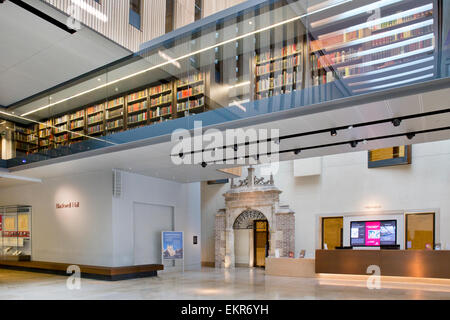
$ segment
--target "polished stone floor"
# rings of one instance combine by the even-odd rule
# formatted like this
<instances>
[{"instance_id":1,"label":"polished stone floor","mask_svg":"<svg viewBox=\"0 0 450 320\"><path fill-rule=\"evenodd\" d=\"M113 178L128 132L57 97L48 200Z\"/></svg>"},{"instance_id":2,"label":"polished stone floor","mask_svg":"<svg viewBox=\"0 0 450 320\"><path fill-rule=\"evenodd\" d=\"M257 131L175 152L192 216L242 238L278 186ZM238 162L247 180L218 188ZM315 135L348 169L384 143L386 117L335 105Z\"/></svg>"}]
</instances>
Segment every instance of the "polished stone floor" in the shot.
<instances>
[{"instance_id":1,"label":"polished stone floor","mask_svg":"<svg viewBox=\"0 0 450 320\"><path fill-rule=\"evenodd\" d=\"M450 282L425 284L404 282L382 281L380 290L368 290L365 280L333 278L318 279L296 278L266 276L263 270L239 268L231 271L223 271L210 268L204 268L198 271L188 271L184 273L165 273L153 278L138 279L115 282L110 282L81 279L81 290L69 290L66 285L67 277L34 273L14 271L0 269L0 299L134 299L199 299L203 300L222 299L228 300L239 299L389 299L450 299Z\"/></svg>"}]
</instances>

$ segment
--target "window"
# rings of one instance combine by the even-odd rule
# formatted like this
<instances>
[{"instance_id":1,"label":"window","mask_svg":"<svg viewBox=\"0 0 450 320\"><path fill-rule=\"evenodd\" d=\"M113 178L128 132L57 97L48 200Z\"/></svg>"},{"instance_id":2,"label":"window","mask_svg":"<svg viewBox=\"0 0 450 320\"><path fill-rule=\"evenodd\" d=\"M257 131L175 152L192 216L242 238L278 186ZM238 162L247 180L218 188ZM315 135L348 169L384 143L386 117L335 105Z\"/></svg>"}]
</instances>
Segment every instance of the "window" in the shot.
<instances>
[{"instance_id":1,"label":"window","mask_svg":"<svg viewBox=\"0 0 450 320\"><path fill-rule=\"evenodd\" d=\"M435 245L435 213L415 213L413 214L406 214L406 250L433 250Z\"/></svg>"},{"instance_id":2,"label":"window","mask_svg":"<svg viewBox=\"0 0 450 320\"><path fill-rule=\"evenodd\" d=\"M129 21L130 24L140 30L141 28L141 0L130 0L130 4Z\"/></svg>"},{"instance_id":3,"label":"window","mask_svg":"<svg viewBox=\"0 0 450 320\"><path fill-rule=\"evenodd\" d=\"M203 1L204 0L195 0L195 21L202 19Z\"/></svg>"},{"instance_id":4,"label":"window","mask_svg":"<svg viewBox=\"0 0 450 320\"><path fill-rule=\"evenodd\" d=\"M337 247L343 247L343 217L326 217L322 219L322 249L334 250Z\"/></svg>"},{"instance_id":5,"label":"window","mask_svg":"<svg viewBox=\"0 0 450 320\"><path fill-rule=\"evenodd\" d=\"M174 0L166 0L166 19L165 32L168 33L174 30L174 18L175 14L174 13L175 7Z\"/></svg>"}]
</instances>

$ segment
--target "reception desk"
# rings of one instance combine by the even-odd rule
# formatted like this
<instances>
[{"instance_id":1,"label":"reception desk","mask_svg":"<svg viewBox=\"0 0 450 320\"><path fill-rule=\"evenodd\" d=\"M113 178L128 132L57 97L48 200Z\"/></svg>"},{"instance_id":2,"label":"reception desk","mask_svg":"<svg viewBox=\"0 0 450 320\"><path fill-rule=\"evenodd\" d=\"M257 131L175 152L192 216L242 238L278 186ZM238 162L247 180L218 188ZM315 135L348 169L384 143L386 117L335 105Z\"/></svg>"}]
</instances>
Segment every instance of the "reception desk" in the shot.
<instances>
[{"instance_id":1,"label":"reception desk","mask_svg":"<svg viewBox=\"0 0 450 320\"><path fill-rule=\"evenodd\" d=\"M265 271L266 275L281 276L295 277L299 277L308 278L315 277L315 259L301 259L285 258L281 258L267 257L266 262Z\"/></svg>"},{"instance_id":2,"label":"reception desk","mask_svg":"<svg viewBox=\"0 0 450 320\"><path fill-rule=\"evenodd\" d=\"M369 266L373 265L380 266L381 276L421 277L419 278L437 278L450 279L450 251L420 251L410 250L406 251L402 250L316 250L315 273L340 274L368 275L367 270Z\"/></svg>"}]
</instances>

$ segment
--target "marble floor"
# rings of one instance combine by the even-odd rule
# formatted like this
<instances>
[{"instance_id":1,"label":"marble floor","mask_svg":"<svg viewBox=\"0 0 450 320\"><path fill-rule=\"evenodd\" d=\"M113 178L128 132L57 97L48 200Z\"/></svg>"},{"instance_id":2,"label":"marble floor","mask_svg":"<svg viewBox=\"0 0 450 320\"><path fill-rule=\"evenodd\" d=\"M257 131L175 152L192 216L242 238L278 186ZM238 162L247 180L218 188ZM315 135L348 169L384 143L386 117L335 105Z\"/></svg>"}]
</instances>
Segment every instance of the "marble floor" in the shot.
<instances>
[{"instance_id":1,"label":"marble floor","mask_svg":"<svg viewBox=\"0 0 450 320\"><path fill-rule=\"evenodd\" d=\"M368 290L365 280L332 278L318 279L278 277L265 275L263 270L257 269L238 268L231 271L218 270L211 268L205 268L197 271L187 271L183 273L162 273L158 277L114 282L81 279L81 290L69 290L66 285L67 277L0 269L0 299L118 299L122 300L135 299L166 299L171 300L198 299L205 300L222 299L227 300L242 299L246 300L259 299L403 299L450 299L450 282L440 283L441 282L423 284L406 282L382 281L380 290Z\"/></svg>"}]
</instances>

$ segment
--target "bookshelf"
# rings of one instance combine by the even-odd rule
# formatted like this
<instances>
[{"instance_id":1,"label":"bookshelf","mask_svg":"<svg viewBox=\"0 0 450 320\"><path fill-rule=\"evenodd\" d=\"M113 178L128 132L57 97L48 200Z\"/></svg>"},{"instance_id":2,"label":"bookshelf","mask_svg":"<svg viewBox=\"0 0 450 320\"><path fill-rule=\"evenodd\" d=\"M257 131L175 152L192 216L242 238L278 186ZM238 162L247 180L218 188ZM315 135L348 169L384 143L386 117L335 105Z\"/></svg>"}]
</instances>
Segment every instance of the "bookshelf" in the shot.
<instances>
[{"instance_id":1,"label":"bookshelf","mask_svg":"<svg viewBox=\"0 0 450 320\"><path fill-rule=\"evenodd\" d=\"M45 151L51 149L53 146L53 121L54 120L51 119L39 124L38 130L39 146L39 151Z\"/></svg>"},{"instance_id":2,"label":"bookshelf","mask_svg":"<svg viewBox=\"0 0 450 320\"><path fill-rule=\"evenodd\" d=\"M124 119L125 101L124 97L120 97L110 101L108 101L106 109L106 129L108 133L118 132L124 130Z\"/></svg>"},{"instance_id":3,"label":"bookshelf","mask_svg":"<svg viewBox=\"0 0 450 320\"><path fill-rule=\"evenodd\" d=\"M430 58L435 52L436 33L438 29L437 20L434 16L437 2L432 0L407 0L384 5L380 4L379 15L373 19L369 19L369 13L362 11L357 18L347 19L339 14L347 10L356 10L360 8L356 2L348 5L352 7L337 7L330 18L312 22L311 39L309 45L312 85L319 85L329 83L337 79L341 81L351 94L365 93L380 89L411 82L417 79L433 75L436 61Z\"/></svg>"},{"instance_id":4,"label":"bookshelf","mask_svg":"<svg viewBox=\"0 0 450 320\"><path fill-rule=\"evenodd\" d=\"M54 141L55 147L59 147L68 144L69 140L69 135L68 131L69 127L69 116L67 115L63 115L63 116L55 118L53 121L54 125Z\"/></svg>"},{"instance_id":5,"label":"bookshelf","mask_svg":"<svg viewBox=\"0 0 450 320\"><path fill-rule=\"evenodd\" d=\"M102 102L102 104L98 104L93 106L86 109L86 118L87 134L95 136L96 135L103 135L105 126L104 121L105 123L105 106Z\"/></svg>"},{"instance_id":6,"label":"bookshelf","mask_svg":"<svg viewBox=\"0 0 450 320\"><path fill-rule=\"evenodd\" d=\"M15 125L15 132L16 152L21 153L28 154L37 152L39 148L38 139L36 132L37 127L38 126L34 125L29 128L26 128Z\"/></svg>"},{"instance_id":7,"label":"bookshelf","mask_svg":"<svg viewBox=\"0 0 450 320\"><path fill-rule=\"evenodd\" d=\"M182 78L176 81L176 92L177 110L176 108L177 117L182 117L188 115L192 113L195 114L203 112L207 110L205 99L205 73L196 73L198 74L189 75Z\"/></svg>"},{"instance_id":8,"label":"bookshelf","mask_svg":"<svg viewBox=\"0 0 450 320\"><path fill-rule=\"evenodd\" d=\"M149 113L150 117L150 121L152 124L172 119L173 117L173 83L164 83L157 86L149 88L150 109Z\"/></svg>"},{"instance_id":9,"label":"bookshelf","mask_svg":"<svg viewBox=\"0 0 450 320\"><path fill-rule=\"evenodd\" d=\"M70 132L71 130L70 137L70 139L69 137L71 143L78 142L84 139L85 129L85 110L80 110L76 112L71 114L70 114L69 118Z\"/></svg>"},{"instance_id":10,"label":"bookshelf","mask_svg":"<svg viewBox=\"0 0 450 320\"><path fill-rule=\"evenodd\" d=\"M148 91L149 90L146 89L127 95L127 128L132 128L142 126L148 124Z\"/></svg>"}]
</instances>

